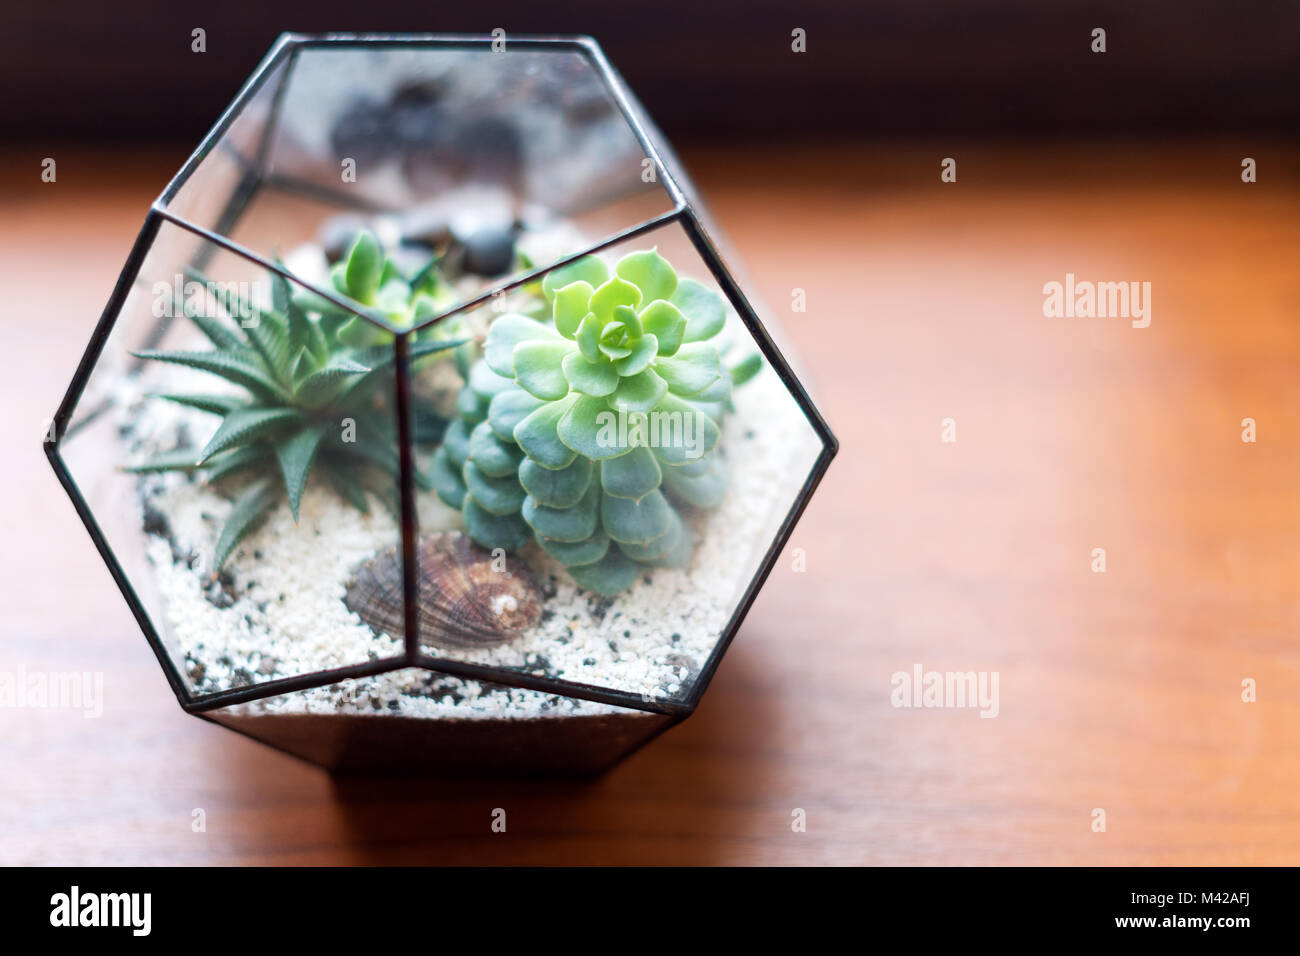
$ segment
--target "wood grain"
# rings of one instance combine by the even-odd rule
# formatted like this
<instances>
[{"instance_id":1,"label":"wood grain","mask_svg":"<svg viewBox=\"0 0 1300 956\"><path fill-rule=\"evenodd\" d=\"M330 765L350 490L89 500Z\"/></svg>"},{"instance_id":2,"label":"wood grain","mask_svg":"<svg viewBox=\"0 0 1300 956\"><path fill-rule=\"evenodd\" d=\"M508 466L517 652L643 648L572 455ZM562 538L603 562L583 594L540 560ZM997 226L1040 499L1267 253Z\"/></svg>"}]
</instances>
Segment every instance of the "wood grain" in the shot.
<instances>
[{"instance_id":1,"label":"wood grain","mask_svg":"<svg viewBox=\"0 0 1300 956\"><path fill-rule=\"evenodd\" d=\"M1284 150L1211 144L1176 148L858 148L773 154L719 150L688 155L701 187L798 354L843 450L794 537L808 571L783 560L760 597L697 714L600 780L588 783L338 780L180 712L129 614L37 448L37 438L73 369L151 198L182 157L72 154L59 158L59 183L39 184L39 155L9 154L0 170L3 196L3 393L4 601L0 669L104 670L107 707L98 721L64 711L0 710L0 863L716 863L1294 864L1300 862L1300 494L1300 327L1297 318L1300 187ZM1121 319L1044 319L1041 286L1069 272L1082 278L1152 282L1152 325L1137 330ZM891 675L918 663L935 670L999 672L999 715L891 707ZM939 184L938 158L959 156L959 183ZM1261 182L1239 183L1241 155L1260 159ZM508 810L508 833L489 832L492 808ZM807 290L808 312L790 313L792 288ZM791 832L791 809L807 811L807 833ZM1244 417L1257 420L1258 442L1240 441ZM1091 832L1092 808L1107 810L1107 832ZM1106 548L1107 573L1089 570L1095 547ZM191 833L192 809L206 810L207 833ZM1241 681L1257 681L1258 702L1242 703ZM955 419L957 442L940 441L942 419Z\"/></svg>"}]
</instances>

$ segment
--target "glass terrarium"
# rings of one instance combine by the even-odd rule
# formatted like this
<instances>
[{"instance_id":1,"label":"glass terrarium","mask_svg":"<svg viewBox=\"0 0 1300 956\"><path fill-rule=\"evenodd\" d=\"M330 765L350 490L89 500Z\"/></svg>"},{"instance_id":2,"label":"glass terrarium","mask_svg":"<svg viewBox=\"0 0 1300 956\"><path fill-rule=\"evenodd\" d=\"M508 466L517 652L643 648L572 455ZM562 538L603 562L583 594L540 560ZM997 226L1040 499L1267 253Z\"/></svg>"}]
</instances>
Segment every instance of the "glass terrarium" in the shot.
<instances>
[{"instance_id":1,"label":"glass terrarium","mask_svg":"<svg viewBox=\"0 0 1300 956\"><path fill-rule=\"evenodd\" d=\"M58 414L46 450L186 710L333 769L598 772L693 710L835 449L835 441L721 259L693 192L659 135L592 40L582 38L285 35L188 163L153 206Z\"/></svg>"}]
</instances>

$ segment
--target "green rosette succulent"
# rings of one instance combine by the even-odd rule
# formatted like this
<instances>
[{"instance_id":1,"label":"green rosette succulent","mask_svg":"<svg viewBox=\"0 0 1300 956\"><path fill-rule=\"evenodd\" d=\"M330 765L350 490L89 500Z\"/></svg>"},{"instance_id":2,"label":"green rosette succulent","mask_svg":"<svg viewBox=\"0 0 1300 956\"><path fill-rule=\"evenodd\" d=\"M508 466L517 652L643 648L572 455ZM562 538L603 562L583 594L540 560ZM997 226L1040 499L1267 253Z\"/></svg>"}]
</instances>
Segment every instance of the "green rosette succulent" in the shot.
<instances>
[{"instance_id":1,"label":"green rosette succulent","mask_svg":"<svg viewBox=\"0 0 1300 956\"><path fill-rule=\"evenodd\" d=\"M440 498L463 512L468 534L482 546L516 551L532 539L562 563L580 586L607 596L628 588L643 567L683 567L694 546L682 509L713 509L724 499L727 481L723 459L716 450L734 386L750 379L761 367L756 353L730 369L713 341L726 322L722 297L696 280L678 277L670 263L653 249L631 253L618 260L612 276L603 260L588 256L549 274L541 286L551 317L541 320L521 314L502 314L489 328L481 357L472 364L458 399L459 418L449 426L430 471Z\"/></svg>"}]
</instances>

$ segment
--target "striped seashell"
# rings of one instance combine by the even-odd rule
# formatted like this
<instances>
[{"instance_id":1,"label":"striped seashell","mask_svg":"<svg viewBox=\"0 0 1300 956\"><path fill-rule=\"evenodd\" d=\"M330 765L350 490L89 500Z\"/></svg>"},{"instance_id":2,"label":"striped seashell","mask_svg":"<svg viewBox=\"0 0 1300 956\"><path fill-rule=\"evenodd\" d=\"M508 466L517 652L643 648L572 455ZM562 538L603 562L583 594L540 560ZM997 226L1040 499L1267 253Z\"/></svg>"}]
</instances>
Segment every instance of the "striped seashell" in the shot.
<instances>
[{"instance_id":1,"label":"striped seashell","mask_svg":"<svg viewBox=\"0 0 1300 956\"><path fill-rule=\"evenodd\" d=\"M499 560L458 531L425 536L418 540L418 624L421 643L458 648L481 648L503 644L538 622L542 614L542 592L524 563L510 554ZM378 553L358 568L346 590L345 604L376 632L399 638L405 633L401 549L396 547Z\"/></svg>"}]
</instances>

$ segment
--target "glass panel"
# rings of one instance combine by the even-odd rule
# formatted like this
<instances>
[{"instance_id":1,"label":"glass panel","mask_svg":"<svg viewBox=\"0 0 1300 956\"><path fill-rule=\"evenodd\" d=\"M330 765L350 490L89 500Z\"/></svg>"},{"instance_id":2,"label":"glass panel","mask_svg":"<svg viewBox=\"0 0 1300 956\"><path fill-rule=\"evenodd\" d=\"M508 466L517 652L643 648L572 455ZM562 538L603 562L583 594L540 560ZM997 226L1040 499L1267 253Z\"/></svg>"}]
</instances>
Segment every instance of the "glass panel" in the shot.
<instances>
[{"instance_id":1,"label":"glass panel","mask_svg":"<svg viewBox=\"0 0 1300 956\"><path fill-rule=\"evenodd\" d=\"M592 237L608 237L672 209L674 205L600 74L583 53L562 45L543 48L507 45L504 52L414 41L397 44L326 43L301 47L269 79L176 197L172 211L270 258L283 257L293 274L309 283L325 281L328 264L341 259L359 232L368 229L401 267L412 271L436 252L444 280L436 305L450 308L498 282L583 250ZM245 195L240 192L242 163L255 163L262 132L270 136L259 188Z\"/></svg>"},{"instance_id":2,"label":"glass panel","mask_svg":"<svg viewBox=\"0 0 1300 956\"><path fill-rule=\"evenodd\" d=\"M459 390L450 397L445 367L436 375L416 369L413 388L434 394L456 414L435 454L420 459L436 491L420 498L424 588L420 594L420 645L428 654L582 684L662 702L685 700L729 623L823 448L820 439L679 225L673 223L434 326L430 332L474 338L473 354L461 352Z\"/></svg>"},{"instance_id":3,"label":"glass panel","mask_svg":"<svg viewBox=\"0 0 1300 956\"><path fill-rule=\"evenodd\" d=\"M378 770L444 773L523 773L556 772L593 773L604 769L661 730L672 717L483 682L467 681L413 667L223 708L204 714L210 719L313 762L336 770Z\"/></svg>"},{"instance_id":4,"label":"glass panel","mask_svg":"<svg viewBox=\"0 0 1300 956\"><path fill-rule=\"evenodd\" d=\"M255 180L263 150L268 147L273 115L289 69L287 56L268 72L248 102L233 117L227 128L193 172L180 184L176 194L167 205L170 212L194 224L221 234L227 234L249 196L240 191L245 179Z\"/></svg>"},{"instance_id":5,"label":"glass panel","mask_svg":"<svg viewBox=\"0 0 1300 956\"><path fill-rule=\"evenodd\" d=\"M394 656L403 650L400 531L389 509L397 507L398 495L392 335L349 313L328 311L298 284L275 280L260 266L220 250L181 228L165 222L147 253L60 445L62 457L191 692L200 695ZM376 633L349 610L349 588L358 568L367 562L385 567L377 581L396 580L396 610ZM202 275L186 271L197 259L207 262Z\"/></svg>"}]
</instances>

